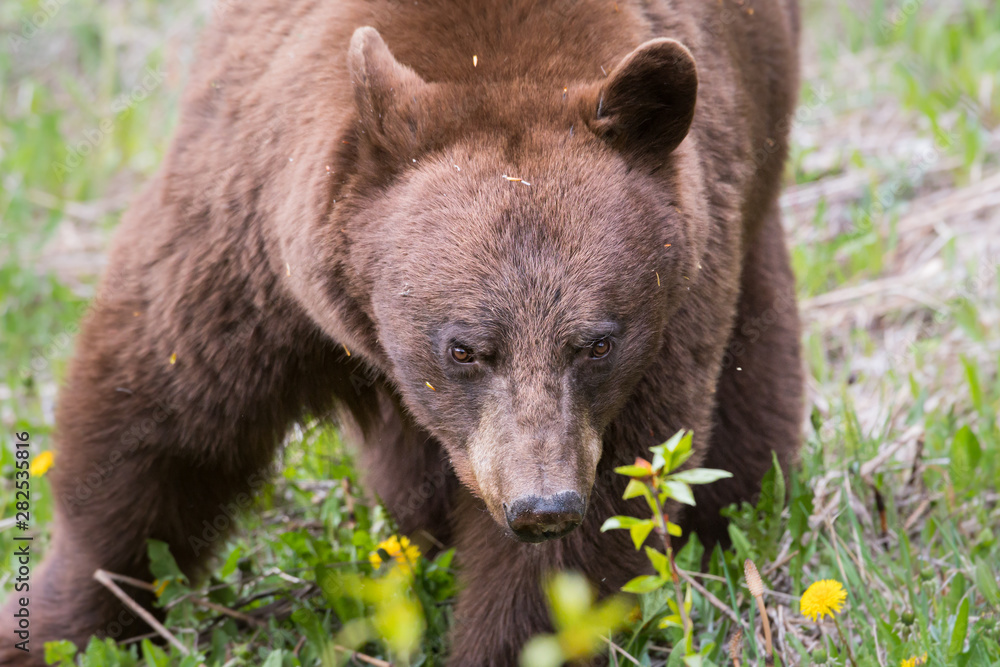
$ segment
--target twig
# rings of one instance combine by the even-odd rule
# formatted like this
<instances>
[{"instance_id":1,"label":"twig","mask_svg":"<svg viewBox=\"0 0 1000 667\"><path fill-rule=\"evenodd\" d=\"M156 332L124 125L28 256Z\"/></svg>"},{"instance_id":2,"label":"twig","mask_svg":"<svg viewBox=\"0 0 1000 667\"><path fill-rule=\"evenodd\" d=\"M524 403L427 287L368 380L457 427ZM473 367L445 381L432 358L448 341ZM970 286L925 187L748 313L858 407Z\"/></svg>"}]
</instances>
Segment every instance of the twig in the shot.
<instances>
[{"instance_id":1,"label":"twig","mask_svg":"<svg viewBox=\"0 0 1000 667\"><path fill-rule=\"evenodd\" d=\"M114 578L122 578L124 575L115 575L102 569L97 569L92 577L107 588L130 609L162 637L181 652L185 657L190 655L188 648L181 642L149 612L145 609L126 593L114 582Z\"/></svg>"},{"instance_id":2,"label":"twig","mask_svg":"<svg viewBox=\"0 0 1000 667\"><path fill-rule=\"evenodd\" d=\"M621 655L637 666L641 667L641 663L614 642L608 637L602 637L609 645L616 653Z\"/></svg>"},{"instance_id":3,"label":"twig","mask_svg":"<svg viewBox=\"0 0 1000 667\"><path fill-rule=\"evenodd\" d=\"M680 577L688 583L704 597L714 606L721 611L740 627L744 624L738 614L731 608L720 600L703 586L687 572L679 568L677 570Z\"/></svg>"},{"instance_id":4,"label":"twig","mask_svg":"<svg viewBox=\"0 0 1000 667\"><path fill-rule=\"evenodd\" d=\"M241 621L249 625L256 626L267 626L264 622L259 619L250 616L244 613L207 600L202 598L192 597L190 600L196 604Z\"/></svg>"},{"instance_id":5,"label":"twig","mask_svg":"<svg viewBox=\"0 0 1000 667\"><path fill-rule=\"evenodd\" d=\"M367 655L339 645L333 644L334 648L339 651L348 653L351 658L378 667L392 667L392 664L386 661L376 658Z\"/></svg>"},{"instance_id":6,"label":"twig","mask_svg":"<svg viewBox=\"0 0 1000 667\"><path fill-rule=\"evenodd\" d=\"M771 574L791 560L799 554L801 550L796 550L786 554L781 558L764 568L762 575L766 577L770 576Z\"/></svg>"}]
</instances>

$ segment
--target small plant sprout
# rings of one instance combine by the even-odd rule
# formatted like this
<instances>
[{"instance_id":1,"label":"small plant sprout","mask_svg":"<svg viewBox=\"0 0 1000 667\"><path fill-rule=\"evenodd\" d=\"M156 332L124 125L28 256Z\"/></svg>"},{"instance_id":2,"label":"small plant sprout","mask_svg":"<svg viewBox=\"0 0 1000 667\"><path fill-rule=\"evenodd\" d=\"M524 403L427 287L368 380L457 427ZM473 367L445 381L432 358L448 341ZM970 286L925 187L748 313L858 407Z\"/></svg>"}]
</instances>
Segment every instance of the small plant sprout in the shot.
<instances>
[{"instance_id":1,"label":"small plant sprout","mask_svg":"<svg viewBox=\"0 0 1000 667\"><path fill-rule=\"evenodd\" d=\"M634 464L616 468L615 472L631 478L623 495L624 500L643 496L652 514L651 520L627 516L613 516L606 520L600 530L628 529L636 550L643 547L645 541L653 530L661 539L663 552L648 546L644 548L656 574L636 577L623 586L622 591L640 594L652 592L672 582L676 600L676 612L684 633L687 654L692 656L692 627L688 612L691 599L685 599L669 538L681 536L681 528L670 521L664 510L665 503L670 500L693 506L695 502L691 486L710 483L733 476L729 472L715 469L695 468L677 471L692 455L692 433L681 430L661 445L651 447L652 462L638 457Z\"/></svg>"},{"instance_id":2,"label":"small plant sprout","mask_svg":"<svg viewBox=\"0 0 1000 667\"><path fill-rule=\"evenodd\" d=\"M745 560L745 579L749 590L751 594L755 599L762 619L766 646L765 661L767 665L774 665L774 659L771 628L765 604L763 599L764 591L764 587L762 579L756 566L751 559Z\"/></svg>"},{"instance_id":3,"label":"small plant sprout","mask_svg":"<svg viewBox=\"0 0 1000 667\"><path fill-rule=\"evenodd\" d=\"M729 656L733 663L734 667L741 667L741 663L740 659L742 648L742 629L737 629L736 633L734 634L729 643Z\"/></svg>"},{"instance_id":4,"label":"small plant sprout","mask_svg":"<svg viewBox=\"0 0 1000 667\"><path fill-rule=\"evenodd\" d=\"M833 620L841 640L845 647L849 660L853 666L857 667L850 643L844 634L836 615L842 610L847 594L842 584L835 580L821 580L810 585L801 597L800 606L801 613L815 622L819 622L823 616L830 616Z\"/></svg>"}]
</instances>

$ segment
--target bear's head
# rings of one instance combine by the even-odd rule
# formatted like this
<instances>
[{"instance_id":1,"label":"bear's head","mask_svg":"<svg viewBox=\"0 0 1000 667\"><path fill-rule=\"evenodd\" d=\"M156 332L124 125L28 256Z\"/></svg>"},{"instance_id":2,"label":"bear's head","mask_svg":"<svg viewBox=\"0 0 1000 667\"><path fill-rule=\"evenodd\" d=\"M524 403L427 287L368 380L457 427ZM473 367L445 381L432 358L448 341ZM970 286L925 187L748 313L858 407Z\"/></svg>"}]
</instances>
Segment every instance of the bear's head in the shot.
<instances>
[{"instance_id":1,"label":"bear's head","mask_svg":"<svg viewBox=\"0 0 1000 667\"><path fill-rule=\"evenodd\" d=\"M460 480L483 500L495 520L519 540L540 541L564 535L582 522L603 450L602 433L624 406L662 344L665 323L681 306L704 249L707 224L697 151L686 138L694 116L698 76L692 56L682 44L665 38L646 42L627 55L605 79L549 88L528 79L432 83L397 61L374 28L360 28L354 35L348 57L358 111L359 180L351 206L356 224L367 232L352 248L353 270L366 290L364 309L374 324L386 374L414 419L441 441Z\"/></svg>"}]
</instances>

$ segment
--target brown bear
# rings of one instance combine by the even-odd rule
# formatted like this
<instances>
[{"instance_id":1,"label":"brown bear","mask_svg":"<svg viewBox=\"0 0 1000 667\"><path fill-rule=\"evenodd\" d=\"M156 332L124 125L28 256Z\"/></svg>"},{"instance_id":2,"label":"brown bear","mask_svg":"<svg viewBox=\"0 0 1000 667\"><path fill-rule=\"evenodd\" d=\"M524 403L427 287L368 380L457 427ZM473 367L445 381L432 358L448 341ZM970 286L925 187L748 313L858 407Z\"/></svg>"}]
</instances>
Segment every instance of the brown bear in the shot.
<instances>
[{"instance_id":1,"label":"brown bear","mask_svg":"<svg viewBox=\"0 0 1000 667\"><path fill-rule=\"evenodd\" d=\"M580 570L606 595L649 566L624 535L598 531L605 518L637 509L620 499L624 480L612 472L683 428L694 430L696 454L688 464L728 469L735 477L698 490L695 509L671 508L672 517L710 543L725 538L719 508L754 494L775 450L786 466L799 446L802 383L794 292L777 200L797 86L798 11L794 0L371 0L226 3L207 33L189 84L178 129L164 164L123 218L97 298L82 328L57 410L58 452L52 481L58 504L53 543L30 589L31 654L0 646L0 664L41 665L43 641L66 638L82 644L93 634L122 637L139 627L92 575L99 568L147 579L146 538L165 540L182 567L195 576L210 555L203 527L251 497L289 426L306 415L334 415L358 443L371 488L410 534L425 531L456 547L463 580L450 652L451 665L514 665L525 639L549 626L538 579L553 568Z\"/></svg>"}]
</instances>

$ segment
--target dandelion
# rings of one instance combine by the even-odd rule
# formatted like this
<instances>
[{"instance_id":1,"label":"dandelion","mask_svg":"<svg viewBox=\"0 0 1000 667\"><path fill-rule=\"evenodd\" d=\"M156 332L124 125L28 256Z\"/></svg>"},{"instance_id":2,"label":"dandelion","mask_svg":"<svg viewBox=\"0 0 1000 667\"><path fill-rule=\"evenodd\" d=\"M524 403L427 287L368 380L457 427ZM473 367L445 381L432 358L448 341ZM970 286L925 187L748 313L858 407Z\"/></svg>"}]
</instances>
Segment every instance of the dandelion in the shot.
<instances>
[{"instance_id":1,"label":"dandelion","mask_svg":"<svg viewBox=\"0 0 1000 667\"><path fill-rule=\"evenodd\" d=\"M917 667L926 664L928 659L928 655L925 651L921 656L915 656L901 661L900 667Z\"/></svg>"},{"instance_id":2,"label":"dandelion","mask_svg":"<svg viewBox=\"0 0 1000 667\"><path fill-rule=\"evenodd\" d=\"M52 451L44 451L34 458L29 469L30 475L34 477L39 477L44 475L52 466L54 462L54 455Z\"/></svg>"},{"instance_id":3,"label":"dandelion","mask_svg":"<svg viewBox=\"0 0 1000 667\"><path fill-rule=\"evenodd\" d=\"M816 622L828 615L833 620L841 640L846 649L848 657L852 665L857 666L851 647L844 634L841 626L836 616L842 610L847 594L842 584L836 580L821 580L810 585L801 597L800 608L802 614Z\"/></svg>"},{"instance_id":4,"label":"dandelion","mask_svg":"<svg viewBox=\"0 0 1000 667\"><path fill-rule=\"evenodd\" d=\"M800 604L802 614L814 621L818 621L825 615L832 617L841 611L847 595L841 583L835 580L823 580L814 583L803 593Z\"/></svg>"},{"instance_id":5,"label":"dandelion","mask_svg":"<svg viewBox=\"0 0 1000 667\"><path fill-rule=\"evenodd\" d=\"M377 550L370 553L369 560L373 568L378 569L384 562L381 553L387 554L389 560L395 561L405 573L410 573L421 554L419 548L410 542L408 537L395 535L379 543Z\"/></svg>"}]
</instances>

